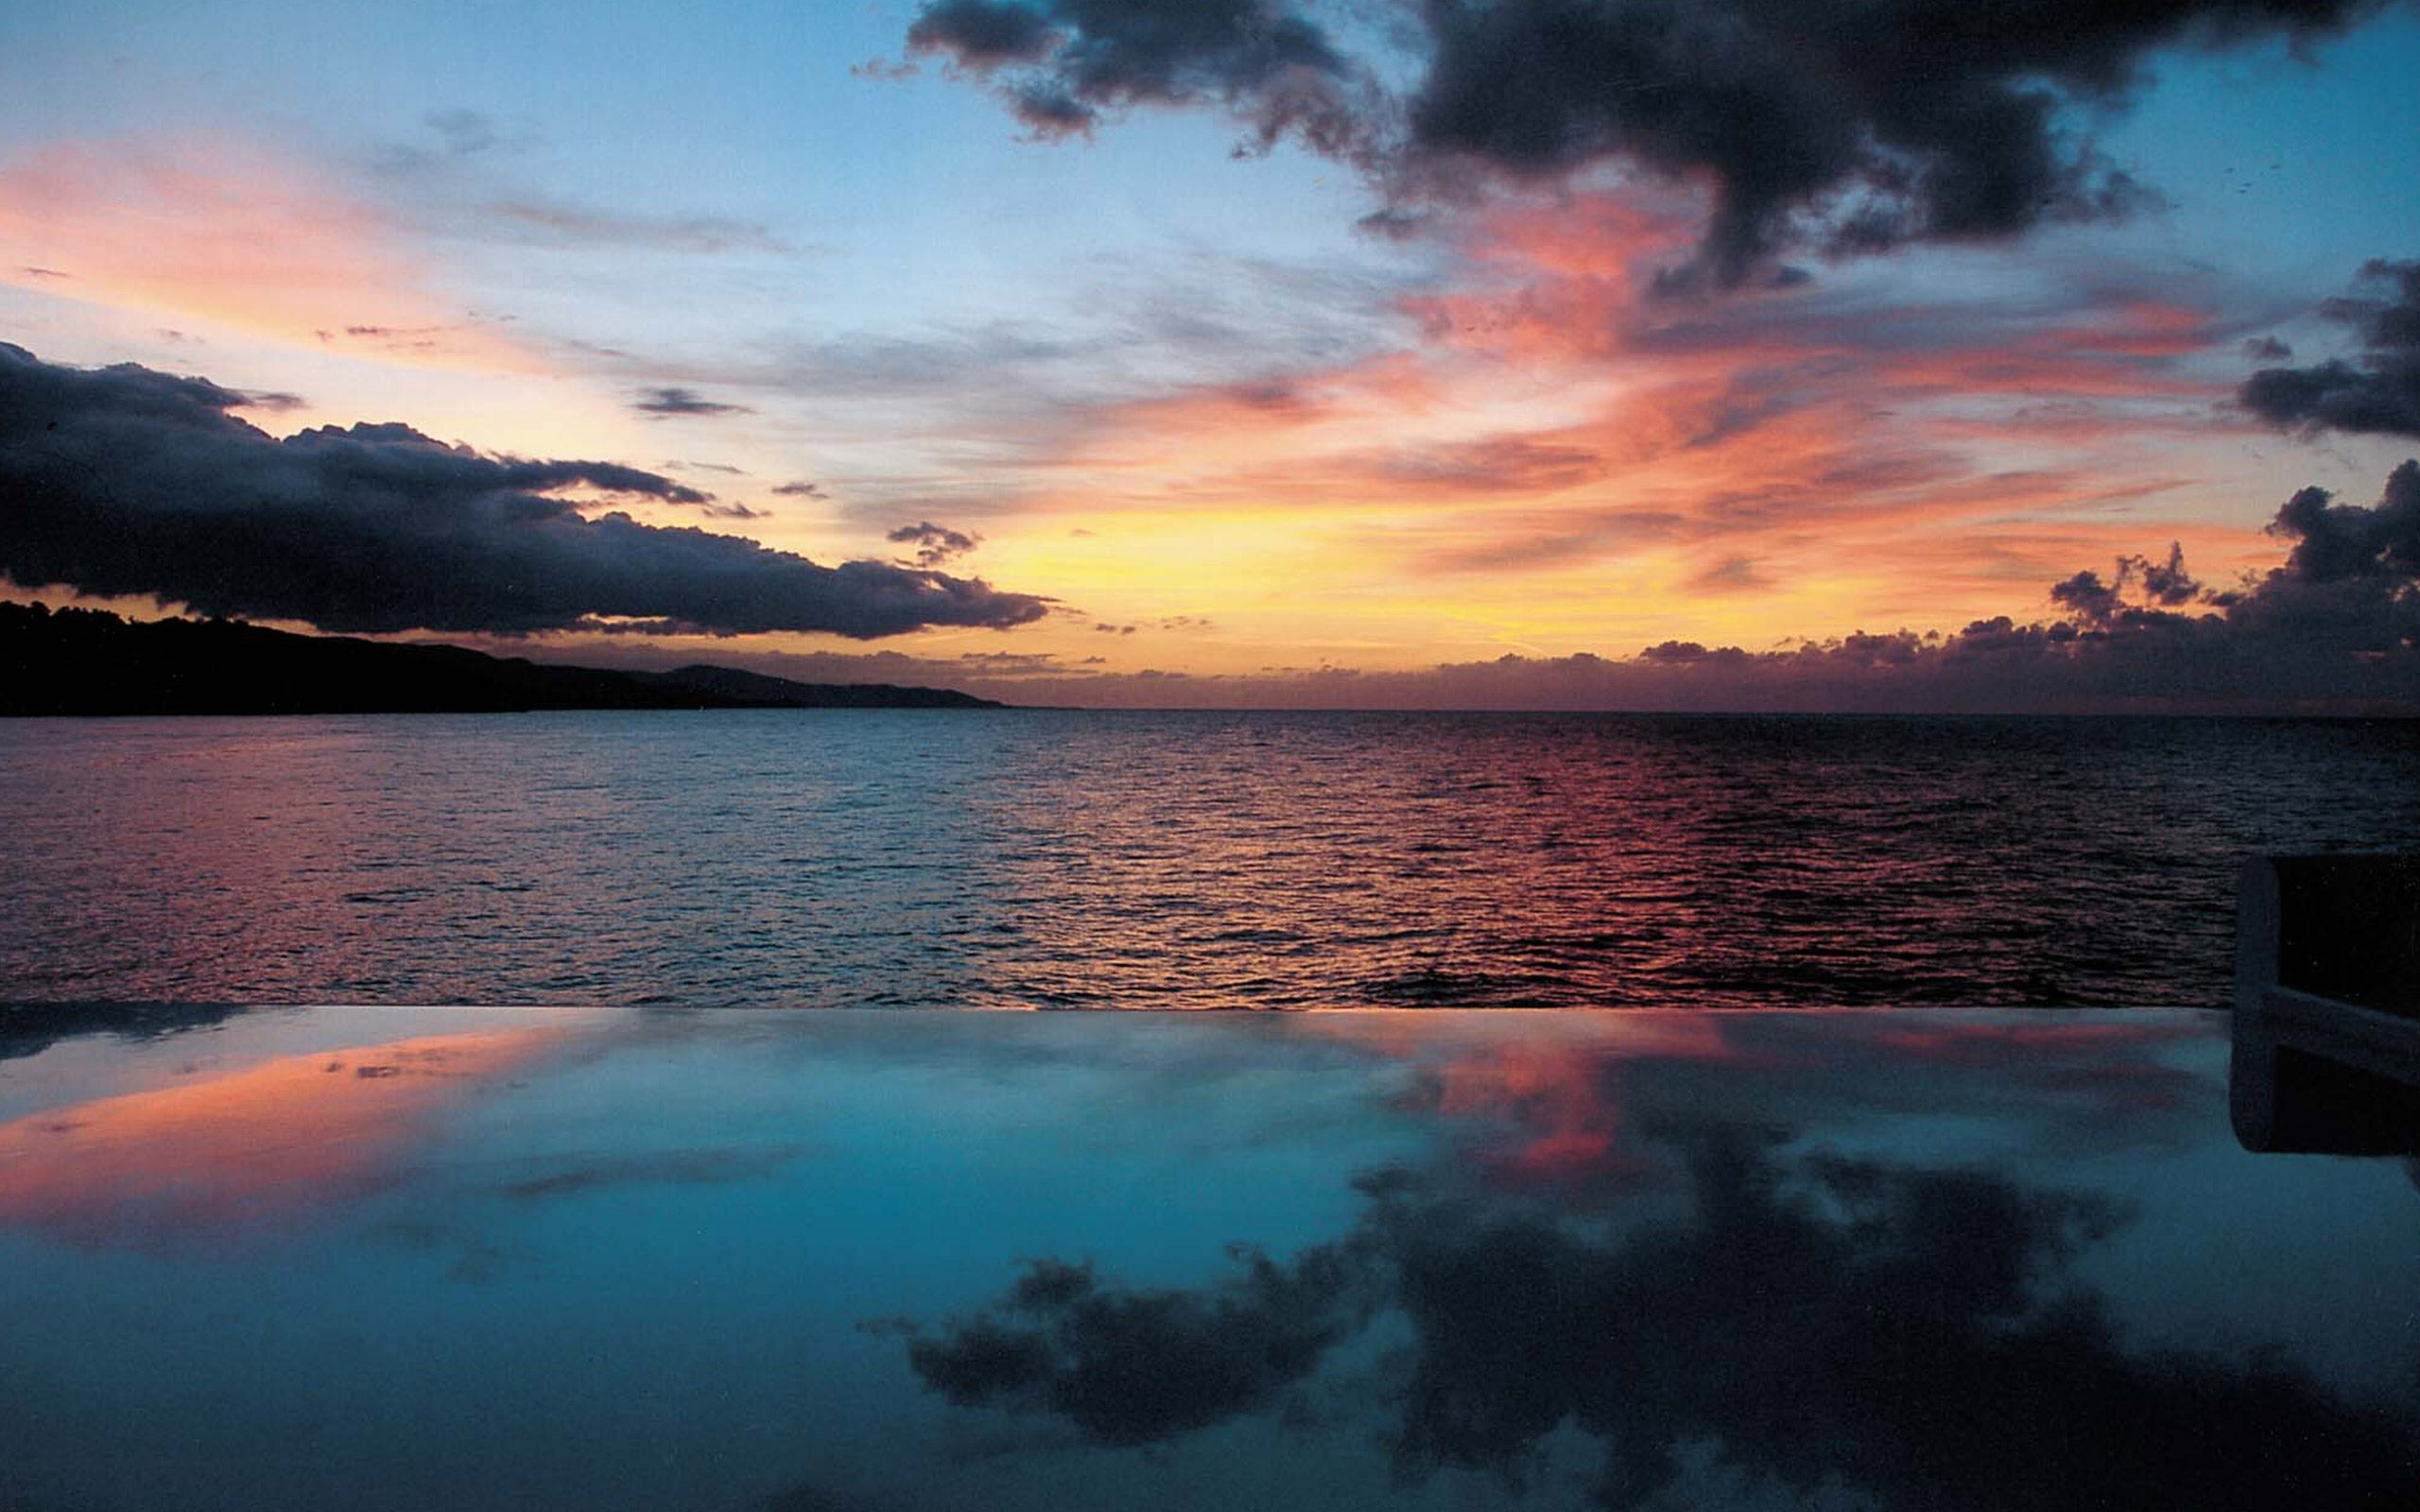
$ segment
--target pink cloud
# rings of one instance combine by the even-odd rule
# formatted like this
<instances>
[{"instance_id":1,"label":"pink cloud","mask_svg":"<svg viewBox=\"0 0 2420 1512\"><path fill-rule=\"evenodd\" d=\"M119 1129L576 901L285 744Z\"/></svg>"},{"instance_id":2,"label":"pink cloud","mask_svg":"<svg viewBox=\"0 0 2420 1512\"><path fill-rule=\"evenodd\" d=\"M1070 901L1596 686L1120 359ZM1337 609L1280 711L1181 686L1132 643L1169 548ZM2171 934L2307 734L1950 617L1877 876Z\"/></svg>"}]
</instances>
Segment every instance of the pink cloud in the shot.
<instances>
[{"instance_id":1,"label":"pink cloud","mask_svg":"<svg viewBox=\"0 0 2420 1512\"><path fill-rule=\"evenodd\" d=\"M52 142L0 165L0 281L60 297L197 321L381 360L427 366L523 369L532 361L493 331L471 322L432 289L431 274L392 222L301 162L248 146L227 143L168 146L137 139Z\"/></svg>"}]
</instances>

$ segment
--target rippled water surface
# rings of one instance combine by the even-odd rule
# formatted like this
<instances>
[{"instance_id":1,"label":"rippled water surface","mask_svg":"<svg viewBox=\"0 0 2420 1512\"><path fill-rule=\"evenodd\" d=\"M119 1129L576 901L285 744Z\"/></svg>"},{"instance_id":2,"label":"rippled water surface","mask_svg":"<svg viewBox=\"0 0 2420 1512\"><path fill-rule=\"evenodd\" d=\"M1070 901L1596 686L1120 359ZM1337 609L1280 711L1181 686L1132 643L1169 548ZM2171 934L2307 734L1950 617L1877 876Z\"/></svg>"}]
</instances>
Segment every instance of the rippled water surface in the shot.
<instances>
[{"instance_id":1,"label":"rippled water surface","mask_svg":"<svg viewBox=\"0 0 2420 1512\"><path fill-rule=\"evenodd\" d=\"M1097 1007L1443 1005L2208 1005L2226 1000L2235 867L2250 852L2420 847L2420 729L2394 723L840 711L0 723L0 998Z\"/></svg>"}]
</instances>

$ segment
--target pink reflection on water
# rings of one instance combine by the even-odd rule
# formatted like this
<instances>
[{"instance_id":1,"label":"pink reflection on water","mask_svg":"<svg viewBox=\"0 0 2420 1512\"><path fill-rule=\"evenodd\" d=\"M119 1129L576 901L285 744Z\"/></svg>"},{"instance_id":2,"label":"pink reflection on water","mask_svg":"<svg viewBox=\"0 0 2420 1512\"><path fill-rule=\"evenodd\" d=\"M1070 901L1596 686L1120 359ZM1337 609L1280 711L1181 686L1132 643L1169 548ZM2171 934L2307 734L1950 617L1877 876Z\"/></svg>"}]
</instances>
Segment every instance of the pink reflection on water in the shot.
<instances>
[{"instance_id":1,"label":"pink reflection on water","mask_svg":"<svg viewBox=\"0 0 2420 1512\"><path fill-rule=\"evenodd\" d=\"M522 1068L563 1040L565 1029L549 1027L414 1038L381 1045L284 1057L232 1072L46 1110L0 1125L0 1223L42 1229L84 1246L152 1247L182 1238L280 1224L376 1189L393 1178L399 1157L426 1131L436 1116L477 1086Z\"/></svg>"},{"instance_id":2,"label":"pink reflection on water","mask_svg":"<svg viewBox=\"0 0 2420 1512\"><path fill-rule=\"evenodd\" d=\"M1928 1067L1985 1074L2042 1091L2081 1093L2117 1108L2153 1110L2176 1107L2190 1081L2154 1054L2190 1032L2173 1023L2046 1022L2035 1024L1974 1024L1946 1027L1874 1028L1864 1042L1880 1055Z\"/></svg>"},{"instance_id":3,"label":"pink reflection on water","mask_svg":"<svg viewBox=\"0 0 2420 1512\"><path fill-rule=\"evenodd\" d=\"M1703 1014L1624 1014L1584 1019L1563 1016L1528 1020L1538 1033L1507 1044L1502 1034L1507 1022L1490 1015L1407 1011L1317 1014L1303 1021L1311 1031L1418 1063L1421 1071L1403 1106L1447 1118L1495 1120L1506 1128L1503 1137L1483 1141L1476 1158L1498 1177L1509 1181L1630 1185L1653 1177L1658 1165L1625 1144L1626 1106L1619 1069L1629 1061L1737 1063L1747 1057L1725 1039L1721 1017Z\"/></svg>"},{"instance_id":4,"label":"pink reflection on water","mask_svg":"<svg viewBox=\"0 0 2420 1512\"><path fill-rule=\"evenodd\" d=\"M2142 1132L2207 1090L2199 1074L2169 1057L2175 1047L2206 1038L2204 1026L2186 1022L2130 1023L2044 1016L2041 1022L1963 1021L1957 1015L1644 1013L1539 1016L1409 1010L1308 1015L1301 1023L1317 1037L1349 1042L1415 1068L1402 1108L1467 1124L1473 1136L1464 1157L1495 1184L1546 1183L1616 1193L1651 1184L1670 1172L1668 1143L1687 1130L1747 1118L1782 1132L1806 1108L1955 1111L1979 1119L2051 1117L2072 1127Z\"/></svg>"}]
</instances>

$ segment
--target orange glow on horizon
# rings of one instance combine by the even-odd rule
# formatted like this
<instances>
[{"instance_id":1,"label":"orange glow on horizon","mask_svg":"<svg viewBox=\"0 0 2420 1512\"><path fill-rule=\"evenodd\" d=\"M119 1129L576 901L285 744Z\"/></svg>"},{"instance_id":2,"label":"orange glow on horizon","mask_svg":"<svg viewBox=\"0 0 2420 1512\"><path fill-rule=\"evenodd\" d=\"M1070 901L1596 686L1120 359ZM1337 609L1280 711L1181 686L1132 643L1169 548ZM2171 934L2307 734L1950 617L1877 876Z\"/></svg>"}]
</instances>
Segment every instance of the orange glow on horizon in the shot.
<instances>
[{"instance_id":1,"label":"orange glow on horizon","mask_svg":"<svg viewBox=\"0 0 2420 1512\"><path fill-rule=\"evenodd\" d=\"M1760 648L1863 631L1955 631L1973 620L2058 618L2048 590L2075 572L2183 542L2189 567L2217 587L2277 559L2256 528L2275 501L2249 497L2221 511L2192 453L2233 425L2219 410L2225 389L2184 364L2224 339L2218 321L2187 298L2112 297L2015 323L1945 301L1867 317L1826 284L1708 301L1651 293L1651 275L1692 245L1697 211L1636 206L1606 194L1493 211L1467 232L1460 282L1405 303L1421 335L1411 348L1263 382L1217 384L1102 410L1033 472L1020 512L990 531L995 581L1042 581L1100 621L1149 620L1177 562L1191 611L1215 616L1222 634L1186 644L1093 641L1046 626L1017 644L1108 666L1250 675L1314 648L1372 671L1583 651L1618 659L1670 639ZM1075 550L1062 539L1074 520L1093 538ZM1906 321L1909 335L1872 329L1874 318Z\"/></svg>"},{"instance_id":2,"label":"orange glow on horizon","mask_svg":"<svg viewBox=\"0 0 2420 1512\"><path fill-rule=\"evenodd\" d=\"M696 641L705 659L891 649L940 662L1054 658L1063 671L1246 678L1332 664L1384 674L1514 656L1624 658L1673 639L1757 649L1866 631L1954 631L1975 619L2054 619L2050 584L2180 541L2191 570L2216 587L2280 559L2257 528L2281 498L2228 490L2204 455L2238 424L2189 359L2221 344L2220 323L2190 294L2072 299L2035 318L1942 297L1867 311L1851 275L1715 299L1656 294L1652 274L1689 252L1705 209L1692 191L1633 186L1495 206L1455 232L1453 276L1396 304L1408 340L1322 367L1073 406L1063 426L978 480L988 510L941 520L983 535L982 553L943 570L1057 600L1067 611L1009 634L938 630L871 646L823 636ZM837 475L785 439L796 419L752 392L742 413L683 432L633 416L615 369L549 375L540 353L452 309L402 224L298 161L225 143L174 150L137 141L55 142L0 165L0 280L55 299L213 322L284 350L303 406L248 415L264 428L394 419L490 452L596 457L675 473L759 517L610 499L644 522L746 537L825 561L888 558L882 516L866 496L813 504L773 497L778 477ZM886 487L931 471L931 458L876 448ZM946 508L908 501L897 523Z\"/></svg>"}]
</instances>

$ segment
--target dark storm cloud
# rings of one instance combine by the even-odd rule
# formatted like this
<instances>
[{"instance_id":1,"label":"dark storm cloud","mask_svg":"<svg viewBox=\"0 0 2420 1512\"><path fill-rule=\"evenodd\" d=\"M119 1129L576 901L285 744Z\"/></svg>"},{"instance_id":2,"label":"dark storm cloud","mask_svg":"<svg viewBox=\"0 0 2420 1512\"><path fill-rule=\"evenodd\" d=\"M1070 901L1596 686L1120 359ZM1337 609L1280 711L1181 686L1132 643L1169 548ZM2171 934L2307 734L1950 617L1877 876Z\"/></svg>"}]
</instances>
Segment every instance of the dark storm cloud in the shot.
<instances>
[{"instance_id":1,"label":"dark storm cloud","mask_svg":"<svg viewBox=\"0 0 2420 1512\"><path fill-rule=\"evenodd\" d=\"M1025 5L991 0L942 0L924 9L908 30L907 44L910 53L942 53L971 69L987 70L1007 64L1038 62L1061 39L1042 14Z\"/></svg>"},{"instance_id":2,"label":"dark storm cloud","mask_svg":"<svg viewBox=\"0 0 2420 1512\"><path fill-rule=\"evenodd\" d=\"M934 568L971 552L980 543L980 537L942 526L928 520L892 529L885 538L889 542L914 545L914 561L918 567Z\"/></svg>"},{"instance_id":3,"label":"dark storm cloud","mask_svg":"<svg viewBox=\"0 0 2420 1512\"><path fill-rule=\"evenodd\" d=\"M2145 595L2154 606L2169 608L2193 602L2205 592L2185 568L2181 544L2173 541L2164 564L2139 555L2121 558L2124 572L2140 583Z\"/></svg>"},{"instance_id":4,"label":"dark storm cloud","mask_svg":"<svg viewBox=\"0 0 2420 1512\"><path fill-rule=\"evenodd\" d=\"M1088 132L1098 117L1096 110L1063 90L1048 84L1028 83L1011 87L1004 94L1015 115L1038 136L1050 138Z\"/></svg>"},{"instance_id":5,"label":"dark storm cloud","mask_svg":"<svg viewBox=\"0 0 2420 1512\"><path fill-rule=\"evenodd\" d=\"M1367 171L1391 198L1374 225L1417 225L1420 203L1493 180L1548 183L1604 162L1625 162L1668 179L1709 180L1717 198L1700 257L1674 279L1733 284L1775 273L1774 257L1796 247L1854 255L1913 241L2007 238L2047 220L2110 218L2157 199L2073 130L2074 108L2105 113L2129 104L2153 51L2172 47L2225 48L2280 37L2302 43L2379 9L2379 0L2143 0L2103 7L2025 0L1422 0L1409 31L1416 81L1397 97L1300 7L1274 0L1035 0L1029 6L958 0L926 8L909 32L910 49L944 54L996 83L1013 110L1044 137L1087 130L1104 112L1135 105L1216 104L1245 120L1263 145L1288 134Z\"/></svg>"},{"instance_id":6,"label":"dark storm cloud","mask_svg":"<svg viewBox=\"0 0 2420 1512\"><path fill-rule=\"evenodd\" d=\"M2086 623L2098 625L2108 623L2119 609L2121 602L2118 588L2103 581L2096 571L2084 570L2055 585L2049 591L2050 600Z\"/></svg>"},{"instance_id":7,"label":"dark storm cloud","mask_svg":"<svg viewBox=\"0 0 2420 1512\"><path fill-rule=\"evenodd\" d=\"M2325 585L2354 581L2405 586L2420 576L2420 462L2407 460L2390 474L2378 504L2373 507L2335 504L2329 491L2316 487L2302 489L2282 507L2269 530L2297 542L2286 565L2272 575L2272 584L2281 587L2298 584Z\"/></svg>"},{"instance_id":8,"label":"dark storm cloud","mask_svg":"<svg viewBox=\"0 0 2420 1512\"><path fill-rule=\"evenodd\" d=\"M2148 194L2060 129L2059 111L2070 101L2117 106L2131 93L2144 54L2165 43L2312 31L2338 24L2360 5L2233 4L2188 0L2111 7L1941 0L1547 0L1486 6L1435 0L1423 9L1433 49L1427 74L1409 104L1409 149L1418 163L1540 182L1615 158L1674 179L1706 175L1717 195L1697 273L1734 284L1794 246L1854 254L1913 240L2005 238L2048 218L2097 218L2125 212Z\"/></svg>"},{"instance_id":9,"label":"dark storm cloud","mask_svg":"<svg viewBox=\"0 0 2420 1512\"><path fill-rule=\"evenodd\" d=\"M753 413L745 406L710 400L689 388L674 387L645 388L632 400L632 409L652 418L712 417Z\"/></svg>"},{"instance_id":10,"label":"dark storm cloud","mask_svg":"<svg viewBox=\"0 0 2420 1512\"><path fill-rule=\"evenodd\" d=\"M925 1383L955 1403L1050 1413L1107 1445L1150 1445L1243 1416L1284 1409L1328 1355L1381 1313L1400 1318L1410 1342L1382 1357L1383 1437L1408 1484L1450 1468L1518 1477L1555 1435L1576 1434L1601 1454L1591 1499L1607 1507L1654 1506L1687 1492L1690 1451L1710 1449L1726 1478L1803 1498L1845 1489L1885 1508L2029 1509L2127 1505L2399 1507L2420 1493L2420 1425L2410 1412L2345 1401L2287 1362L2259 1354L2130 1349L2110 1306L2077 1275L2077 1261L2124 1224L2125 1213L2097 1196L2028 1189L1992 1173L1781 1153L1787 1141L1709 1124L1703 1111L1661 1127L1689 1216L1603 1230L1495 1191L1464 1194L1462 1173L1395 1169L1359 1183L1370 1205L1348 1234L1283 1266L1247 1249L1238 1271L1200 1291L1136 1290L1103 1281L1090 1267L1041 1261L994 1306L908 1349Z\"/></svg>"},{"instance_id":11,"label":"dark storm cloud","mask_svg":"<svg viewBox=\"0 0 2420 1512\"><path fill-rule=\"evenodd\" d=\"M1737 662L1746 660L1749 654L1737 647L1709 648L1700 642L1668 640L1647 647L1639 653L1638 660L1649 664L1692 666L1714 662Z\"/></svg>"},{"instance_id":12,"label":"dark storm cloud","mask_svg":"<svg viewBox=\"0 0 2420 1512\"><path fill-rule=\"evenodd\" d=\"M1061 137L1088 131L1103 112L1141 105L1219 104L1247 120L1263 146L1294 132L1321 149L1345 154L1367 133L1358 94L1349 85L1357 73L1322 28L1283 0L1038 0L1029 6L981 0L941 0L921 11L907 36L909 52L943 55L970 73L997 79L1001 96L1036 136Z\"/></svg>"},{"instance_id":13,"label":"dark storm cloud","mask_svg":"<svg viewBox=\"0 0 2420 1512\"><path fill-rule=\"evenodd\" d=\"M2083 626L2104 630L2116 627L2138 628L2158 624L2169 611L2196 604L2226 609L2240 601L2244 595L2207 589L2186 569L2181 545L2173 541L2164 561L2137 554L2116 558L2116 581L2104 582L2096 571L2083 571L2050 588L2048 597ZM2142 602L2130 604L2124 595L2131 587ZM2280 529L2274 523L2269 528L2274 534Z\"/></svg>"},{"instance_id":14,"label":"dark storm cloud","mask_svg":"<svg viewBox=\"0 0 2420 1512\"><path fill-rule=\"evenodd\" d=\"M2420 437L2420 261L2375 261L2363 266L2358 293L2326 302L2322 312L2356 330L2363 349L2356 362L2334 359L2310 367L2260 369L2238 390L2239 403L2261 419L2308 434L2329 431ZM2282 343L2273 343L2278 357L2287 354Z\"/></svg>"},{"instance_id":15,"label":"dark storm cloud","mask_svg":"<svg viewBox=\"0 0 2420 1512\"><path fill-rule=\"evenodd\" d=\"M737 537L645 524L619 511L590 519L554 490L579 488L667 505L707 507L712 496L658 474L616 463L488 455L390 423L313 428L281 441L233 416L248 397L212 383L128 365L90 371L44 363L18 347L0 345L0 571L23 584L64 583L95 594L159 595L207 613L300 620L329 629L525 632L570 627L601 616L677 625L713 633L818 631L867 639L935 625L1007 627L1042 617L1045 601L940 574L865 560L830 567Z\"/></svg>"}]
</instances>

